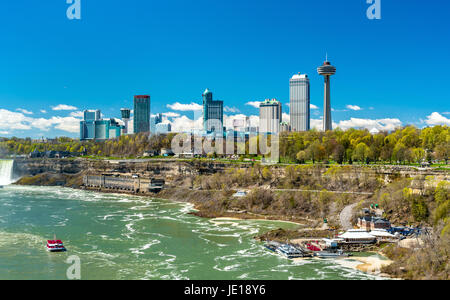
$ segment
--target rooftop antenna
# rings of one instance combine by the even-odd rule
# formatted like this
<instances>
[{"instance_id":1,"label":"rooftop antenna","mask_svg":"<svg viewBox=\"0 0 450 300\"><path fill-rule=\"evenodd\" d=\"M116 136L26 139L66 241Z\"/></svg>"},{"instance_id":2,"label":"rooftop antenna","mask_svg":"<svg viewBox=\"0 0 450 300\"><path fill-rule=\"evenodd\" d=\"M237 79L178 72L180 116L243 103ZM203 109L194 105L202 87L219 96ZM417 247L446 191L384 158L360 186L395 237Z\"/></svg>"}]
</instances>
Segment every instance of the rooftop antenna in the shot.
<instances>
[{"instance_id":1,"label":"rooftop antenna","mask_svg":"<svg viewBox=\"0 0 450 300\"><path fill-rule=\"evenodd\" d=\"M326 51L326 61L328 61L328 53Z\"/></svg>"}]
</instances>

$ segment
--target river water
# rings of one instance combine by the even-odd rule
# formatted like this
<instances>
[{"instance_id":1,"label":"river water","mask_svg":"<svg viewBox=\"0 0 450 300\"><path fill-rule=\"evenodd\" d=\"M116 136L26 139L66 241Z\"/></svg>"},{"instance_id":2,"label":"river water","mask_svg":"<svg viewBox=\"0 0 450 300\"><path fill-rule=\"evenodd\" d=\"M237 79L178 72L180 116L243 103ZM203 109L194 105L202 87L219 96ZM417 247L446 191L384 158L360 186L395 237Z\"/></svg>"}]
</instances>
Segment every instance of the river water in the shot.
<instances>
[{"instance_id":1,"label":"river water","mask_svg":"<svg viewBox=\"0 0 450 300\"><path fill-rule=\"evenodd\" d=\"M0 189L0 279L66 279L66 271L70 266L66 261L69 256L77 255L81 262L81 279L281 279L378 279L373 276L360 272L337 260L326 260L312 259L296 262L280 257L265 249L261 243L254 240L254 236L275 228L296 228L295 224L285 222L206 219L187 214L193 208L188 204L128 195L108 194L54 187L30 187L10 185ZM64 242L68 251L64 253L47 253L44 246L46 239L53 239L54 234Z\"/></svg>"}]
</instances>

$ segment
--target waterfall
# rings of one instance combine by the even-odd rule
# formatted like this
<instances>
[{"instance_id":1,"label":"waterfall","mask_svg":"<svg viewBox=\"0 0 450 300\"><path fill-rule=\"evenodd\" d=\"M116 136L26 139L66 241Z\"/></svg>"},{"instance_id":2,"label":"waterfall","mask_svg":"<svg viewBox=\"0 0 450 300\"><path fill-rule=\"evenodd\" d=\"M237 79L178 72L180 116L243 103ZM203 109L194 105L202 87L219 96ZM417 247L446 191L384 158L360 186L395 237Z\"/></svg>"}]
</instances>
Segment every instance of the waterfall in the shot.
<instances>
[{"instance_id":1,"label":"waterfall","mask_svg":"<svg viewBox=\"0 0 450 300\"><path fill-rule=\"evenodd\" d=\"M0 160L0 185L7 185L12 183L13 181L13 168L14 160Z\"/></svg>"}]
</instances>

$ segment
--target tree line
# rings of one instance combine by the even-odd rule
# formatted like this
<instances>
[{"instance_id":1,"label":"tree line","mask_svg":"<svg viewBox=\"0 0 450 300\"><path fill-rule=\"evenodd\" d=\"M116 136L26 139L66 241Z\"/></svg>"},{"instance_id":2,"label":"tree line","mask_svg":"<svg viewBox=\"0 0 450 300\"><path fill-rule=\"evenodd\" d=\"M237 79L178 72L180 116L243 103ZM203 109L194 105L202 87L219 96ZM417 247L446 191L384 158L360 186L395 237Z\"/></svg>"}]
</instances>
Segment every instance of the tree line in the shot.
<instances>
[{"instance_id":1,"label":"tree line","mask_svg":"<svg viewBox=\"0 0 450 300\"><path fill-rule=\"evenodd\" d=\"M324 132L313 130L305 132L285 132L280 135L279 149L281 162L288 163L325 162L333 161L340 164L357 162L362 163L374 163L378 162L391 163L416 163L438 161L447 163L450 155L450 130L448 126L437 126L420 129L413 126L407 126L391 132L384 131L373 135L368 130L360 129L336 130ZM37 142L30 139L12 138L6 138L0 139L0 155L25 155L35 151L56 151L85 152L88 156L111 157L141 157L145 151L154 150L159 151L164 148L171 148L171 142L176 133L171 133L167 135L153 135L149 137L147 134L127 135L118 138L105 141L82 141L65 137L61 137L49 142Z\"/></svg>"}]
</instances>

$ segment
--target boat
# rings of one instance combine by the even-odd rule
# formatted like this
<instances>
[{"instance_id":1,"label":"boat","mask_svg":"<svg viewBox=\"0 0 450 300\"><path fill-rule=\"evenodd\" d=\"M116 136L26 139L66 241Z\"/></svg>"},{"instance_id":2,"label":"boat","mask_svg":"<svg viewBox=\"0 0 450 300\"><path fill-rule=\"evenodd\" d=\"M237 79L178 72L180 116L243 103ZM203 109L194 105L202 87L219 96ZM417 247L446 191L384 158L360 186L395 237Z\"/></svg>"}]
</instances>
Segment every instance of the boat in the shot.
<instances>
[{"instance_id":1,"label":"boat","mask_svg":"<svg viewBox=\"0 0 450 300\"><path fill-rule=\"evenodd\" d=\"M325 250L323 251L319 251L315 253L316 256L320 258L330 258L343 257L347 257L351 255L346 253L345 254L342 250L330 251Z\"/></svg>"},{"instance_id":2,"label":"boat","mask_svg":"<svg viewBox=\"0 0 450 300\"><path fill-rule=\"evenodd\" d=\"M67 251L63 244L61 240L57 240L55 239L53 240L47 240L47 244L46 245L47 251L52 252L63 252Z\"/></svg>"},{"instance_id":3,"label":"boat","mask_svg":"<svg viewBox=\"0 0 450 300\"><path fill-rule=\"evenodd\" d=\"M275 252L285 257L290 259L297 258L309 257L311 255L292 245L288 244L281 244L280 246L276 248Z\"/></svg>"},{"instance_id":4,"label":"boat","mask_svg":"<svg viewBox=\"0 0 450 300\"><path fill-rule=\"evenodd\" d=\"M266 248L271 251L276 252L276 249L281 246L281 243L280 243L273 241L269 241L263 246Z\"/></svg>"}]
</instances>

